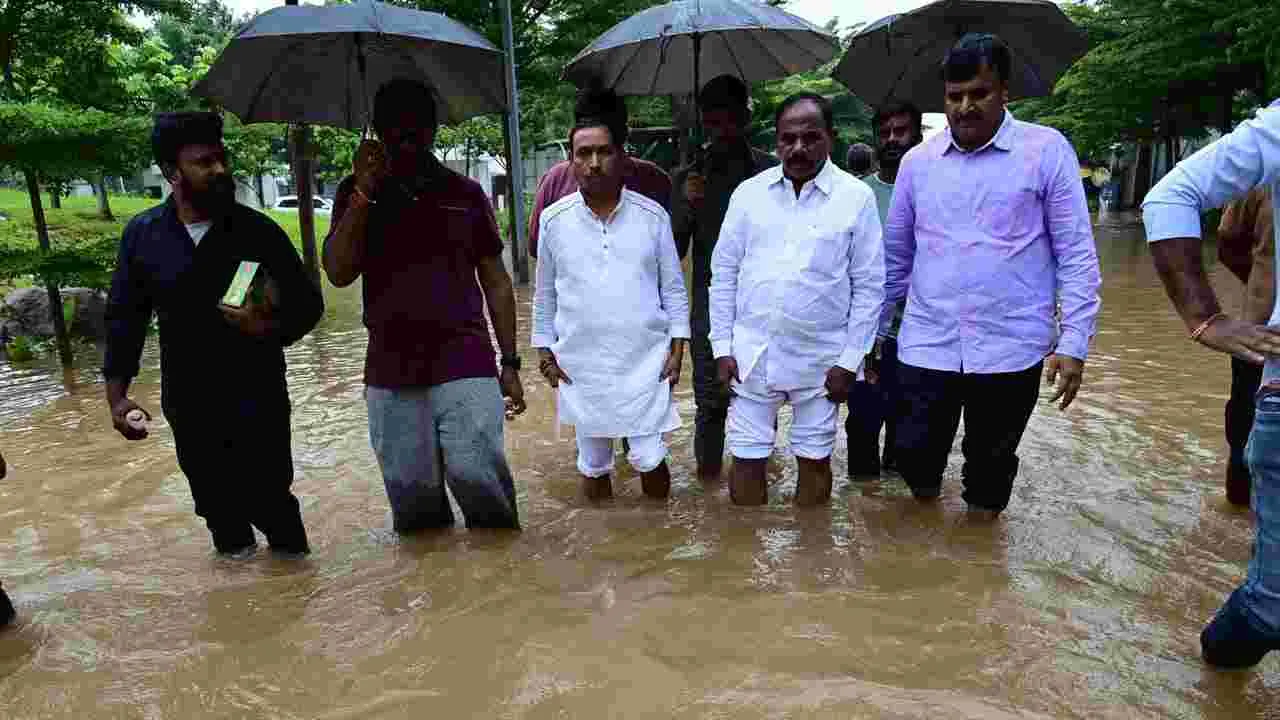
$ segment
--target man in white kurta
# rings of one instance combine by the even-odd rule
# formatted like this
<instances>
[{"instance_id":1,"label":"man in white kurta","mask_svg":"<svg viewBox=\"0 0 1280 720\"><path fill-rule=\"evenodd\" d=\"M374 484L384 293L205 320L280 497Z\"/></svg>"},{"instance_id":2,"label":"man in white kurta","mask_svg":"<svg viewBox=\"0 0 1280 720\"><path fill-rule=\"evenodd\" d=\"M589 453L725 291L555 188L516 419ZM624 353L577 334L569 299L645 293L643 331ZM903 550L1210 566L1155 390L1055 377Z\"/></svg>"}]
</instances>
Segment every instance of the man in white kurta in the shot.
<instances>
[{"instance_id":1,"label":"man in white kurta","mask_svg":"<svg viewBox=\"0 0 1280 720\"><path fill-rule=\"evenodd\" d=\"M586 479L584 487L590 497L610 496L614 439L627 438L629 463L641 474L645 495L667 497L670 484L663 434L681 426L670 389L679 375L684 341L690 337L688 298L667 212L651 199L623 188L615 161L623 156L604 126L576 129L571 138L580 190L545 209L540 220L532 344L542 356L541 370L558 390L559 420L575 427L578 449L577 467Z\"/></svg>"},{"instance_id":2,"label":"man in white kurta","mask_svg":"<svg viewBox=\"0 0 1280 720\"><path fill-rule=\"evenodd\" d=\"M778 155L783 164L746 180L734 191L713 256L710 295L711 340L721 379L733 389L726 437L735 462L729 491L736 504L762 504L767 501L765 467L774 445L776 416L783 403L791 403L794 415L789 441L800 466L795 500L799 504L817 504L829 501L832 481L830 459L835 441L838 403L844 402L873 345L884 292L884 259L876 200L870 188L829 161L833 132L830 103L820 96L802 95L786 99L777 114Z\"/></svg>"}]
</instances>

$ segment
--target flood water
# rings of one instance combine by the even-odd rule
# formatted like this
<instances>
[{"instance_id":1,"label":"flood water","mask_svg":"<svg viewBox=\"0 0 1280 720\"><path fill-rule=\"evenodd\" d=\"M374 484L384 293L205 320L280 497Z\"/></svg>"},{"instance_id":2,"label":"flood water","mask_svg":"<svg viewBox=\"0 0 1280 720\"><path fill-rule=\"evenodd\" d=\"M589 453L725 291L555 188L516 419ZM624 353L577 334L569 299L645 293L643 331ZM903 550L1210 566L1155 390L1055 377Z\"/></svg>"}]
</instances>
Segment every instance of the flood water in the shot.
<instances>
[{"instance_id":1,"label":"flood water","mask_svg":"<svg viewBox=\"0 0 1280 720\"><path fill-rule=\"evenodd\" d=\"M380 477L368 443L361 377L365 340L357 291L330 291L328 315L318 330L289 351L297 483L315 554L300 565L263 556L245 563L216 560L174 458L173 439L161 420L149 441L129 445L111 429L93 356L67 376L48 365L0 366L0 440L11 474L0 486L0 578L20 608L21 626L0 636L0 718L949 718L1280 718L1280 659L1271 656L1253 673L1220 674L1201 667L1197 633L1242 574L1249 557L1250 517L1224 505L1222 410L1229 386L1229 360L1191 344L1164 297L1134 217L1120 216L1097 229L1105 282L1103 309L1083 392L1069 413L1041 404L1021 445L1022 467L1012 506L994 526L969 523L959 497L959 457L954 454L940 507L918 508L899 479L856 485L844 481L844 450L836 450L837 491L827 509L793 509L794 460L778 460L767 508L735 509L723 484L705 486L693 477L691 434L693 406L687 371L679 395L686 428L673 437L673 498L666 504L644 500L629 468L615 476L616 500L598 506L580 498L570 431L554 437L551 394L534 371L524 373L531 411L508 425L507 439L525 531L518 535L454 532L400 540L393 533ZM159 414L158 354L151 343L135 393L143 405ZM1218 268L1217 286L1235 304L1240 288ZM527 345L530 294L522 289L520 340Z\"/></svg>"}]
</instances>

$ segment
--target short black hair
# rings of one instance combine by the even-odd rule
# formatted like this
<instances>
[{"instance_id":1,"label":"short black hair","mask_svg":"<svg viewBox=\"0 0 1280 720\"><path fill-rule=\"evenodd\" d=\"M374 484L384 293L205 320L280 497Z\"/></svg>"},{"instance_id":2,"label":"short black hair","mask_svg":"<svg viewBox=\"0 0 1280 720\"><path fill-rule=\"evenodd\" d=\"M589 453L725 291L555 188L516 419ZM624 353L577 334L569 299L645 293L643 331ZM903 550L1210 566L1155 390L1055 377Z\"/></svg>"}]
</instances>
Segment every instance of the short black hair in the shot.
<instances>
[{"instance_id":1,"label":"short black hair","mask_svg":"<svg viewBox=\"0 0 1280 720\"><path fill-rule=\"evenodd\" d=\"M967 82L978 74L984 63L997 73L1002 83L1007 85L1010 81L1012 62L1010 49L997 35L986 33L968 33L962 37L948 52L942 63L942 73L944 82Z\"/></svg>"},{"instance_id":2,"label":"short black hair","mask_svg":"<svg viewBox=\"0 0 1280 720\"><path fill-rule=\"evenodd\" d=\"M166 177L170 175L172 171L177 165L181 149L186 146L200 144L217 145L223 143L223 120L219 114L208 112L174 112L155 115L151 139L154 159Z\"/></svg>"},{"instance_id":3,"label":"short black hair","mask_svg":"<svg viewBox=\"0 0 1280 720\"><path fill-rule=\"evenodd\" d=\"M794 106L802 102L813 102L818 106L822 113L826 129L831 133L835 134L833 106L830 100L822 95L810 92L800 92L792 95L783 100L776 111L774 120L775 130L779 127L782 118L786 112Z\"/></svg>"},{"instance_id":4,"label":"short black hair","mask_svg":"<svg viewBox=\"0 0 1280 720\"><path fill-rule=\"evenodd\" d=\"M593 87L579 91L575 100L574 113L574 126L570 133L570 146L575 131L584 127L604 126L609 129L613 143L619 147L624 145L628 136L628 111L624 100L613 90L608 88Z\"/></svg>"},{"instance_id":5,"label":"short black hair","mask_svg":"<svg viewBox=\"0 0 1280 720\"><path fill-rule=\"evenodd\" d=\"M747 87L738 77L728 74L724 74L716 77L703 85L698 97L698 103L702 110L738 110L747 109L749 102L749 93Z\"/></svg>"},{"instance_id":6,"label":"short black hair","mask_svg":"<svg viewBox=\"0 0 1280 720\"><path fill-rule=\"evenodd\" d=\"M847 154L846 161L847 170L851 173L859 175L865 175L873 170L875 162L875 158L874 149L863 143L857 143L849 147Z\"/></svg>"},{"instance_id":7,"label":"short black hair","mask_svg":"<svg viewBox=\"0 0 1280 720\"><path fill-rule=\"evenodd\" d=\"M373 124L375 129L383 128L398 113L405 111L421 112L434 130L438 125L437 110L434 91L422 81L408 78L395 78L383 84L376 92L373 105Z\"/></svg>"},{"instance_id":8,"label":"short black hair","mask_svg":"<svg viewBox=\"0 0 1280 720\"><path fill-rule=\"evenodd\" d=\"M922 113L916 105L907 101L889 101L876 108L872 118L872 129L877 136L881 126L885 121L900 115L909 115L918 134L923 132L922 119Z\"/></svg>"}]
</instances>

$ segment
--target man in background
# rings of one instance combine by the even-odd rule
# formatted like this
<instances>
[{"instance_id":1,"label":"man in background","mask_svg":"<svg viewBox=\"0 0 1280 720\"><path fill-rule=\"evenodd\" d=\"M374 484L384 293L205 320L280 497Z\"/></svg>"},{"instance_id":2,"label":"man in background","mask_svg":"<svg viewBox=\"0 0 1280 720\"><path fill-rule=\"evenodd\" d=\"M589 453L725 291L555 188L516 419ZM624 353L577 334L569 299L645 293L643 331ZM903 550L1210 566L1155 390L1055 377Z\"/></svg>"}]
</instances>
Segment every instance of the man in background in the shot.
<instances>
[{"instance_id":1,"label":"man in background","mask_svg":"<svg viewBox=\"0 0 1280 720\"><path fill-rule=\"evenodd\" d=\"M1218 230L1218 258L1245 285L1241 318L1254 325L1266 325L1271 314L1275 298L1274 217L1272 203L1266 188L1259 187L1252 190L1247 196L1228 205L1224 210ZM1254 397L1262 380L1262 366L1233 355L1231 359L1232 380L1230 397L1225 407L1225 430L1230 452L1225 484L1228 501L1234 505L1248 506L1250 502L1251 478L1245 455L1246 446L1255 415Z\"/></svg>"},{"instance_id":2,"label":"man in background","mask_svg":"<svg viewBox=\"0 0 1280 720\"><path fill-rule=\"evenodd\" d=\"M846 422L849 474L853 478L878 476L882 468L886 470L893 469L897 406L899 400L897 376L897 338L906 302L895 303L893 319L885 336L878 341L872 369L867 380L856 383L850 397L849 412ZM876 150L879 170L861 179L875 194L877 210L883 227L887 221L898 170L905 154L922 141L922 114L914 104L894 102L879 107L872 118L872 129L876 136ZM883 456L880 447L880 438L882 427L885 432Z\"/></svg>"},{"instance_id":3,"label":"man in background","mask_svg":"<svg viewBox=\"0 0 1280 720\"><path fill-rule=\"evenodd\" d=\"M543 175L538 184L529 220L528 235L530 256L536 257L541 214L548 206L580 190L570 159L556 164ZM621 170L624 187L652 199L666 210L670 210L672 186L669 175L654 163L624 154L621 159ZM594 88L580 91L575 102L574 113L575 124L585 119L605 120L615 127L628 128L628 111L624 100L611 89ZM626 135L616 140L619 146L625 147Z\"/></svg>"},{"instance_id":4,"label":"man in background","mask_svg":"<svg viewBox=\"0 0 1280 720\"><path fill-rule=\"evenodd\" d=\"M779 163L774 157L750 146L746 133L750 118L747 88L737 77L723 74L704 85L698 99L704 127L710 142L704 153L700 167L683 168L676 172L672 216L675 240L681 259L691 250L693 379L696 408L694 443L698 475L705 479L719 478L722 470L725 430L729 404L728 390L717 381L716 364L710 341L709 290L712 278L711 259L732 194L743 181Z\"/></svg>"},{"instance_id":5,"label":"man in background","mask_svg":"<svg viewBox=\"0 0 1280 720\"><path fill-rule=\"evenodd\" d=\"M867 144L857 143L849 147L846 157L846 165L848 172L858 178L863 178L871 174L875 169L875 150Z\"/></svg>"}]
</instances>

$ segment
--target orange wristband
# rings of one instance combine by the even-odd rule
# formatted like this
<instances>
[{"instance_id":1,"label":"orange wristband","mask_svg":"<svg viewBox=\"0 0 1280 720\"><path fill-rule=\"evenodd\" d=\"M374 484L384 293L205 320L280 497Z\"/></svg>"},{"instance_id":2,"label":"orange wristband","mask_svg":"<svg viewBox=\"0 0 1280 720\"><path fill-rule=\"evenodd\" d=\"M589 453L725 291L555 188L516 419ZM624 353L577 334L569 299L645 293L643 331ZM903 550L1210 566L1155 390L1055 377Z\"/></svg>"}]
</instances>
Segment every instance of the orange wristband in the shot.
<instances>
[{"instance_id":1,"label":"orange wristband","mask_svg":"<svg viewBox=\"0 0 1280 720\"><path fill-rule=\"evenodd\" d=\"M1209 328L1212 324L1220 320L1228 317L1227 313L1223 312L1217 312L1209 317L1202 323L1191 333L1190 338L1194 341L1199 341L1201 337Z\"/></svg>"}]
</instances>

